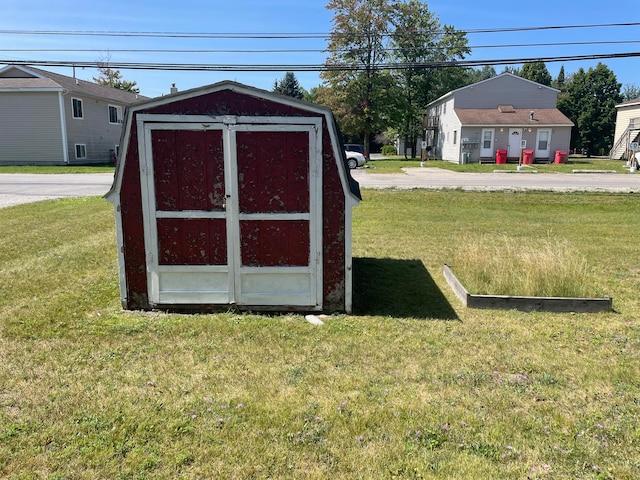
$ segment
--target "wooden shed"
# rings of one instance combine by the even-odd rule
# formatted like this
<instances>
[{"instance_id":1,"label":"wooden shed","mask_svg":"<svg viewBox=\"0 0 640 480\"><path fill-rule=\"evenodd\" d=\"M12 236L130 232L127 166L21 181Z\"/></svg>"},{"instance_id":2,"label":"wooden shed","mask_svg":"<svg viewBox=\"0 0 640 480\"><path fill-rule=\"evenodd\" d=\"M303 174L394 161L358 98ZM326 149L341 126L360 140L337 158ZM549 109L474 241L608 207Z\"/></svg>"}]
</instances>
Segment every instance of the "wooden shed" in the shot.
<instances>
[{"instance_id":1,"label":"wooden shed","mask_svg":"<svg viewBox=\"0 0 640 480\"><path fill-rule=\"evenodd\" d=\"M120 153L113 185L105 197L115 205L121 299L125 309L208 310L228 305L243 310L350 312L352 304L351 209L361 200L359 187L349 174L338 130L331 111L320 106L227 81L134 104L127 109Z\"/></svg>"}]
</instances>

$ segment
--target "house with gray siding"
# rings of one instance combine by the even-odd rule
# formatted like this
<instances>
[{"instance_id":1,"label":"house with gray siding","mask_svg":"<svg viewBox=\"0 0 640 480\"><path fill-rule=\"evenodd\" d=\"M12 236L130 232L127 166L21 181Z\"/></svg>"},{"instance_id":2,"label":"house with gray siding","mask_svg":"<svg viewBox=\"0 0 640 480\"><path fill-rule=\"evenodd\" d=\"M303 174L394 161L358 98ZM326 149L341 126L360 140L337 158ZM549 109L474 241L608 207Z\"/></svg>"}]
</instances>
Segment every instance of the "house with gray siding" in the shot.
<instances>
[{"instance_id":1,"label":"house with gray siding","mask_svg":"<svg viewBox=\"0 0 640 480\"><path fill-rule=\"evenodd\" d=\"M614 137L614 145L610 153L610 158L617 159L630 158L629 145L633 142L638 142L640 139L640 98L638 98L616 105L616 123Z\"/></svg>"},{"instance_id":2,"label":"house with gray siding","mask_svg":"<svg viewBox=\"0 0 640 480\"><path fill-rule=\"evenodd\" d=\"M119 148L124 109L129 105L145 98L137 94L31 67L10 65L0 69L0 165L53 165L106 163L112 161Z\"/></svg>"},{"instance_id":3,"label":"house with gray siding","mask_svg":"<svg viewBox=\"0 0 640 480\"><path fill-rule=\"evenodd\" d=\"M424 121L425 139L430 152L430 156L457 163L495 162L497 150L506 150L509 161L519 160L522 150L532 150L536 162L553 162L556 151L569 151L573 123L556 108L559 90L508 73L504 73L489 79L451 91L428 105Z\"/></svg>"}]
</instances>

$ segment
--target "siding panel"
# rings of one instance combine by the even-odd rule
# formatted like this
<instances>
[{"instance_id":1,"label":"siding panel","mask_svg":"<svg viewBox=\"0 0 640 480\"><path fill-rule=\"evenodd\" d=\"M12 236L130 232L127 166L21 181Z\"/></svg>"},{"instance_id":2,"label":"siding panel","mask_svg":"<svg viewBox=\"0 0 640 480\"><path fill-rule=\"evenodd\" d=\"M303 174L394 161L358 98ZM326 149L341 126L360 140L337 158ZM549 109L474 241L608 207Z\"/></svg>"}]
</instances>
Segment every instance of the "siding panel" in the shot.
<instances>
[{"instance_id":1,"label":"siding panel","mask_svg":"<svg viewBox=\"0 0 640 480\"><path fill-rule=\"evenodd\" d=\"M65 112L68 134L67 139L70 163L78 162L75 158L75 144L86 144L87 158L83 163L106 163L111 161L110 152L119 143L122 130L122 124L110 124L108 105L121 106L123 112L125 106L110 102L103 101L69 92L64 98ZM80 119L73 118L72 109L72 98L78 98L82 100L84 118Z\"/></svg>"},{"instance_id":2,"label":"siding panel","mask_svg":"<svg viewBox=\"0 0 640 480\"><path fill-rule=\"evenodd\" d=\"M62 145L59 101L57 92L0 92L0 107L2 111L0 118L0 164L64 164Z\"/></svg>"},{"instance_id":3,"label":"siding panel","mask_svg":"<svg viewBox=\"0 0 640 480\"><path fill-rule=\"evenodd\" d=\"M478 83L466 88L461 89L455 93L455 108L495 108L499 105L511 105L516 108L556 108L557 96L556 91L525 80L508 76L498 76L487 81Z\"/></svg>"}]
</instances>

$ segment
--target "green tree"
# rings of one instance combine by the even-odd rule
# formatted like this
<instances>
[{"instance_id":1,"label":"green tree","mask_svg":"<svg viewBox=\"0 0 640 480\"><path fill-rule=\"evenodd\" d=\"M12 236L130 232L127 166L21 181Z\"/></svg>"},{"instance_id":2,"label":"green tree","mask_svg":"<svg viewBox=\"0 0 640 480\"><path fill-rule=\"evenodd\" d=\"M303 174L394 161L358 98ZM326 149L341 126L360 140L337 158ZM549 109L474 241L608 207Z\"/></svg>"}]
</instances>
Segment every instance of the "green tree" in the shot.
<instances>
[{"instance_id":1,"label":"green tree","mask_svg":"<svg viewBox=\"0 0 640 480\"><path fill-rule=\"evenodd\" d=\"M557 78L552 82L551 86L561 91L561 92L564 91L565 86L566 82L564 66L561 66Z\"/></svg>"},{"instance_id":2,"label":"green tree","mask_svg":"<svg viewBox=\"0 0 640 480\"><path fill-rule=\"evenodd\" d=\"M465 35L457 31L451 26L441 26L438 17L428 9L427 4L417 0L410 0L393 5L390 11L390 22L393 29L390 42L391 60L404 66L393 73L399 88L397 104L399 115L393 115L400 120L396 128L405 141L405 154L409 146L413 157L416 153L415 146L423 131L423 111L428 102L441 94L441 86L445 83L443 77L448 75L451 79L456 73L455 68L438 70L425 68L420 65L429 62L442 62L460 59L470 52Z\"/></svg>"},{"instance_id":3,"label":"green tree","mask_svg":"<svg viewBox=\"0 0 640 480\"><path fill-rule=\"evenodd\" d=\"M617 82L615 74L604 64L599 63L595 68L591 68L586 72L581 68L569 78L566 89L566 94L559 99L557 107L575 123L572 147L585 150L588 155L606 153L612 146L615 127L616 111L615 105L623 101L620 92L621 84Z\"/></svg>"},{"instance_id":4,"label":"green tree","mask_svg":"<svg viewBox=\"0 0 640 480\"><path fill-rule=\"evenodd\" d=\"M304 89L300 87L298 80L293 72L286 72L284 77L280 81L276 80L272 91L277 93L299 99L303 99L305 93Z\"/></svg>"},{"instance_id":5,"label":"green tree","mask_svg":"<svg viewBox=\"0 0 640 480\"><path fill-rule=\"evenodd\" d=\"M640 85L636 84L625 84L623 88L622 93L623 101L628 101L635 100L640 98Z\"/></svg>"},{"instance_id":6,"label":"green tree","mask_svg":"<svg viewBox=\"0 0 640 480\"><path fill-rule=\"evenodd\" d=\"M502 73L511 73L511 74L519 76L520 74L520 69L516 67L510 65L506 65L508 66L505 66Z\"/></svg>"},{"instance_id":7,"label":"green tree","mask_svg":"<svg viewBox=\"0 0 640 480\"><path fill-rule=\"evenodd\" d=\"M97 77L93 77L94 82L98 83L98 84L127 91L134 93L141 93L137 86L137 82L124 80L119 70L113 69L108 66L108 63L102 63L98 68L99 75Z\"/></svg>"},{"instance_id":8,"label":"green tree","mask_svg":"<svg viewBox=\"0 0 640 480\"><path fill-rule=\"evenodd\" d=\"M526 79L551 87L552 77L543 61L536 61L534 62L529 62L524 64L519 72L519 76Z\"/></svg>"},{"instance_id":9,"label":"green tree","mask_svg":"<svg viewBox=\"0 0 640 480\"><path fill-rule=\"evenodd\" d=\"M319 92L319 101L332 109L337 118L344 133L351 135L361 135L368 153L372 135L384 129L391 102L388 89L393 88L393 82L388 72L383 71L381 67L388 57L386 46L388 39L387 33L390 25L390 0L330 0L326 8L334 12L333 23L328 45L330 53L321 76L325 88Z\"/></svg>"},{"instance_id":10,"label":"green tree","mask_svg":"<svg viewBox=\"0 0 640 480\"><path fill-rule=\"evenodd\" d=\"M468 72L469 80L469 84L476 83L496 76L497 75L496 71L494 67L489 65L484 65L481 69L477 69L471 68Z\"/></svg>"}]
</instances>

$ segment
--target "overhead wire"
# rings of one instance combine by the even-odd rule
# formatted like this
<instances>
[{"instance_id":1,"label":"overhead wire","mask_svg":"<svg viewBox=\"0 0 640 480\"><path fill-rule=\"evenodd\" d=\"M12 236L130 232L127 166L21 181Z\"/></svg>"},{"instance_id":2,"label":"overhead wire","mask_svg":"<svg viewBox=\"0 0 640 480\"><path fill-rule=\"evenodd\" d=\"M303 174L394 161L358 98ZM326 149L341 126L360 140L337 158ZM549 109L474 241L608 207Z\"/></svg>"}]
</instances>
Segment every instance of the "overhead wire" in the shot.
<instances>
[{"instance_id":1,"label":"overhead wire","mask_svg":"<svg viewBox=\"0 0 640 480\"><path fill-rule=\"evenodd\" d=\"M114 49L110 48L106 51L110 53L221 53L244 54L267 53L328 53L346 51L346 49L126 49ZM515 48L539 47L568 46L622 45L631 44L640 44L640 40L611 40L605 41L563 42L529 43L500 44L484 45L468 45L467 48L472 49ZM104 53L105 49L52 48L39 49L33 48L0 48L0 52L24 52L71 53ZM393 47L382 49L389 52L411 50L411 48L401 48Z\"/></svg>"},{"instance_id":2,"label":"overhead wire","mask_svg":"<svg viewBox=\"0 0 640 480\"><path fill-rule=\"evenodd\" d=\"M373 66L329 62L312 64L269 64L185 63L138 62L96 61L68 60L0 59L0 63L9 64L51 66L69 66L99 68L107 64L113 68L155 70L248 71L311 71L383 69L394 70L424 68L444 68L456 66L466 67L519 64L534 61L543 61L544 63L640 57L640 52L617 52L619 53L508 58L435 62L400 63L388 62ZM163 32L52 30L0 30L0 35L90 36L121 37L242 39L326 39L336 34L319 32L259 33L171 32ZM0 52L83 53L219 53L246 54L309 53L338 53L352 49L303 49L299 48L283 49L138 49L134 48L102 49L49 48L45 49L3 48ZM640 26L640 22L593 24L487 28L459 30L426 30L420 33L427 35L441 35L453 33L474 34L541 31L568 29L601 28L614 28ZM561 42L519 43L466 46L471 49L517 48L571 46L620 45L640 43L640 40L609 40L605 41ZM416 32L381 32L386 36L416 35ZM390 53L400 49L388 47L384 50Z\"/></svg>"},{"instance_id":3,"label":"overhead wire","mask_svg":"<svg viewBox=\"0 0 640 480\"><path fill-rule=\"evenodd\" d=\"M548 57L472 60L442 61L406 63L384 63L372 66L353 64L334 63L316 64L212 64L200 63L186 64L142 62L128 62L108 61L108 67L117 69L146 70L197 71L258 71L265 72L308 71L312 72L331 71L395 70L461 67L468 67L521 64L529 62L540 61L545 63L624 58L635 58L640 57L640 52L578 55ZM0 59L0 64L8 64L32 66L101 68L106 62L94 61L35 60L12 60Z\"/></svg>"},{"instance_id":4,"label":"overhead wire","mask_svg":"<svg viewBox=\"0 0 640 480\"><path fill-rule=\"evenodd\" d=\"M21 35L53 35L86 36L130 37L195 38L260 39L290 39L313 38L326 38L340 33L314 32L278 32L274 33L244 32L235 33L215 32L187 32L153 31L145 32L141 31L59 30L20 30L0 29L0 34ZM522 27L509 27L448 30L443 29L425 30L419 33L430 34L460 33L465 34L494 33L574 29L623 27L640 26L640 22L623 22L621 23L585 24L567 25L532 26ZM397 35L399 32L381 32L384 36Z\"/></svg>"}]
</instances>

